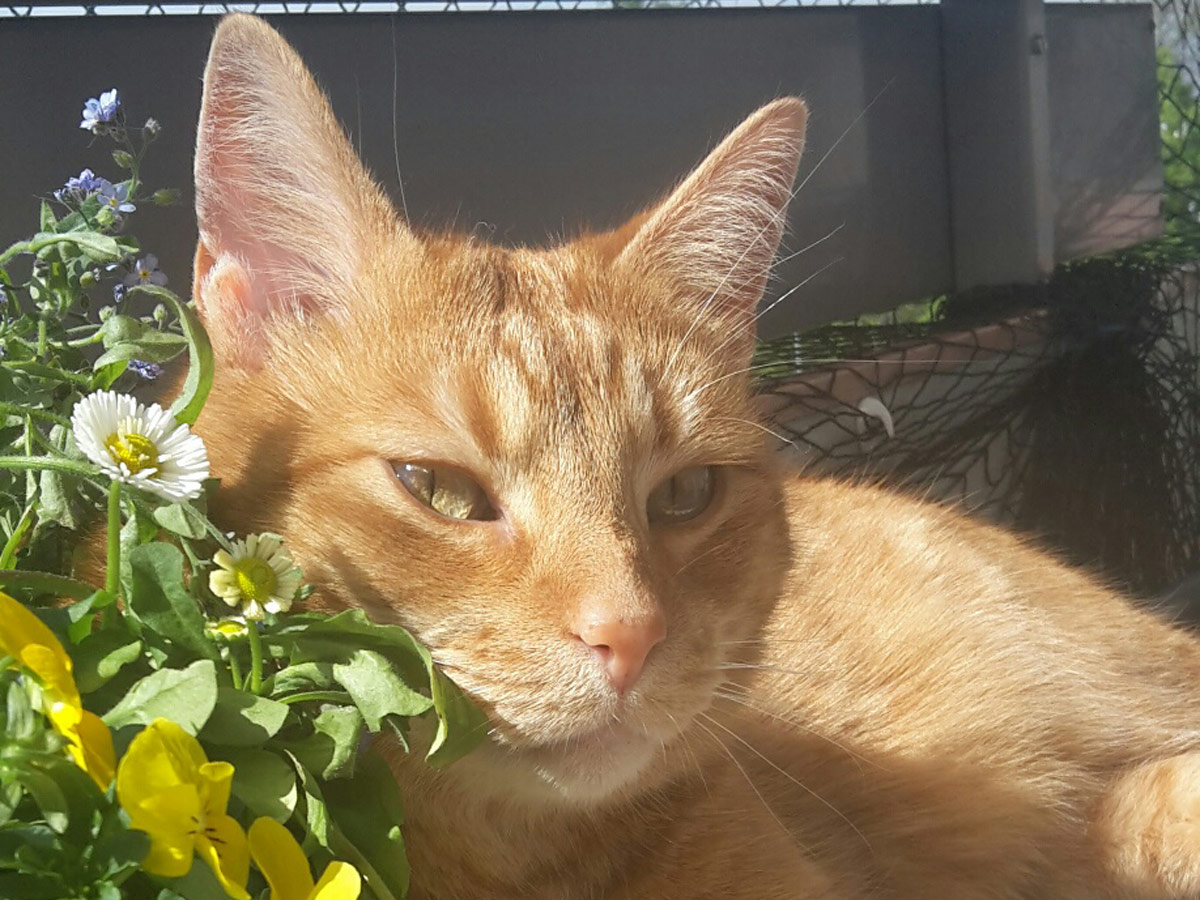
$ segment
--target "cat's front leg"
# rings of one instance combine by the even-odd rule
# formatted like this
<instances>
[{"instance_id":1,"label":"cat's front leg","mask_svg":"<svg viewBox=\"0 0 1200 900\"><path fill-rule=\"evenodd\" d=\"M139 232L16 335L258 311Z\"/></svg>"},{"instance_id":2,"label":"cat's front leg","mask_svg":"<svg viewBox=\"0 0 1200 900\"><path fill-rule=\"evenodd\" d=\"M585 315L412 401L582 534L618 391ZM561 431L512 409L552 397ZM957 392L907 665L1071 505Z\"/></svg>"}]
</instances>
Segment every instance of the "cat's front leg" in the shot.
<instances>
[{"instance_id":1,"label":"cat's front leg","mask_svg":"<svg viewBox=\"0 0 1200 900\"><path fill-rule=\"evenodd\" d=\"M1118 778L1102 798L1091 826L1105 866L1121 896L1143 900L1180 900L1200 897L1200 750L1140 765Z\"/></svg>"}]
</instances>

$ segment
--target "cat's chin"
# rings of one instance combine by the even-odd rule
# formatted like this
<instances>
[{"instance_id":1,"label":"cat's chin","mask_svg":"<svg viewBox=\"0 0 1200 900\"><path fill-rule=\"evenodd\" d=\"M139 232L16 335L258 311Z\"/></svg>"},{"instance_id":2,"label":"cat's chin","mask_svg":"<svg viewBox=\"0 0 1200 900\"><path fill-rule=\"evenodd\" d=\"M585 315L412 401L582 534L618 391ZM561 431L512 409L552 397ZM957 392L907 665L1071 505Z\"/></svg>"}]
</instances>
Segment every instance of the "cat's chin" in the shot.
<instances>
[{"instance_id":1,"label":"cat's chin","mask_svg":"<svg viewBox=\"0 0 1200 900\"><path fill-rule=\"evenodd\" d=\"M532 746L492 746L465 759L464 763L474 762L488 771L488 782L510 797L516 795L535 803L556 802L584 806L599 805L641 787L651 774L662 754L663 740L640 729L619 722L564 740Z\"/></svg>"},{"instance_id":2,"label":"cat's chin","mask_svg":"<svg viewBox=\"0 0 1200 900\"><path fill-rule=\"evenodd\" d=\"M525 751L523 755L544 787L566 801L583 804L597 804L634 787L645 775L661 749L661 742L646 733L622 724L605 727L563 743Z\"/></svg>"}]
</instances>

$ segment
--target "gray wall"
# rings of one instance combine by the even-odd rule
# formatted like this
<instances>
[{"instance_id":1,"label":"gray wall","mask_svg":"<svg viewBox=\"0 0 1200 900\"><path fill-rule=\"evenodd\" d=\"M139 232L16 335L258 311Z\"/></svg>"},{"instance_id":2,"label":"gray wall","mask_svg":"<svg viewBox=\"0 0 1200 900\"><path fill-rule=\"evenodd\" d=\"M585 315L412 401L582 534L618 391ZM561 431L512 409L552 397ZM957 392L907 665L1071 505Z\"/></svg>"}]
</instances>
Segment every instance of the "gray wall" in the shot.
<instances>
[{"instance_id":1,"label":"gray wall","mask_svg":"<svg viewBox=\"0 0 1200 900\"><path fill-rule=\"evenodd\" d=\"M828 241L779 267L777 291L829 267L762 322L764 335L776 334L942 292L954 286L939 7L914 7L281 17L273 21L309 62L371 168L396 198L398 158L410 218L418 225L484 229L500 242L540 242L585 226L612 226L670 187L721 135L762 102L782 94L802 93L812 108L811 134L800 178L812 177L791 208L789 247L799 249L837 230ZM131 225L180 289L187 284L194 227L190 220L190 153L211 18L174 17L6 20L0 28L0 242L18 239L36 222L35 202L84 165L115 178L116 169L76 126L83 98L119 86L134 117L155 116L165 127L145 175L152 184L184 187L183 209L138 211ZM1117 39L1128 51L1120 59L1152 93L1125 92L1153 114L1153 39L1131 29L1150 16L1142 7L1117 7ZM1155 196L1156 127L1142 123L1118 180ZM1117 95L1089 74L1077 89L1098 99ZM1107 57L1092 60L1098 73L1125 80L1128 73ZM1067 237L1096 231L1078 222L1063 226ZM1051 18L1061 35L1070 30L1065 9ZM1113 155L1112 134L1104 133L1103 159ZM1092 120L1081 113L1072 127L1086 129ZM397 141L392 138L392 100L396 105ZM1074 172L1088 165L1069 161L1060 168Z\"/></svg>"}]
</instances>

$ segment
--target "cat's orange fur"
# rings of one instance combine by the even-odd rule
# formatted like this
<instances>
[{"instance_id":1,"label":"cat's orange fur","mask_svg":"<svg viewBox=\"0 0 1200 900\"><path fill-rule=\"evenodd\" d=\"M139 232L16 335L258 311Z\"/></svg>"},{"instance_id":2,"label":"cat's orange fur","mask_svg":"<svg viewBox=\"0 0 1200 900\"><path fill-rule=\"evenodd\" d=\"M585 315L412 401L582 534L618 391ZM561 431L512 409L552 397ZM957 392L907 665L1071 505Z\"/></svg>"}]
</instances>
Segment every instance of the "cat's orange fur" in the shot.
<instances>
[{"instance_id":1,"label":"cat's orange fur","mask_svg":"<svg viewBox=\"0 0 1200 900\"><path fill-rule=\"evenodd\" d=\"M440 773L394 751L390 758L406 798L414 899L529 898L1059 898L1200 897L1200 658L1196 641L996 528L897 495L782 472L755 413L747 367L756 306L775 250L802 142L805 112L799 100L781 99L752 115L665 201L621 230L542 250L497 248L467 237L417 236L367 177L302 63L269 26L240 15L220 25L208 67L196 170L200 231L195 294L218 353L218 383L199 425L224 486L218 515L227 527L283 531L325 608L356 606L412 629L489 714L495 730L486 747ZM626 621L661 614L668 627L631 692L621 698L571 624L583 604ZM452 463L486 486L502 514L493 522L451 522L425 508L397 484L389 460ZM689 524L650 527L645 497L657 483L691 464L722 467L715 504Z\"/></svg>"}]
</instances>

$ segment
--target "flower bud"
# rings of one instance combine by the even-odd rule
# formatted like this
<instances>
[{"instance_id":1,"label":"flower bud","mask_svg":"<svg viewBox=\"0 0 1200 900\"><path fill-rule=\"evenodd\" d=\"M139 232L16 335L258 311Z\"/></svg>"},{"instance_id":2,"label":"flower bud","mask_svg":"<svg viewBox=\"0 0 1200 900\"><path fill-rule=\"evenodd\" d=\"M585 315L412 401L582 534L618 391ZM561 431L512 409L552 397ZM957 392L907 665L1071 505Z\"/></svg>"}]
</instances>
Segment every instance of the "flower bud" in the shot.
<instances>
[{"instance_id":1,"label":"flower bud","mask_svg":"<svg viewBox=\"0 0 1200 900\"><path fill-rule=\"evenodd\" d=\"M114 315L116 311L114 307L110 306L104 306L99 311L99 319L101 323L105 322Z\"/></svg>"},{"instance_id":2,"label":"flower bud","mask_svg":"<svg viewBox=\"0 0 1200 900\"><path fill-rule=\"evenodd\" d=\"M132 155L125 150L117 149L112 152L112 157L116 165L124 169L131 170L134 162Z\"/></svg>"},{"instance_id":3,"label":"flower bud","mask_svg":"<svg viewBox=\"0 0 1200 900\"><path fill-rule=\"evenodd\" d=\"M168 309L162 304L155 305L152 315L155 322L160 325L165 324L169 317Z\"/></svg>"},{"instance_id":4,"label":"flower bud","mask_svg":"<svg viewBox=\"0 0 1200 900\"><path fill-rule=\"evenodd\" d=\"M148 118L143 126L143 130L147 138L154 138L160 133L161 127L155 118Z\"/></svg>"},{"instance_id":5,"label":"flower bud","mask_svg":"<svg viewBox=\"0 0 1200 900\"><path fill-rule=\"evenodd\" d=\"M163 206L168 206L173 205L179 200L180 192L174 189L159 189L154 192L151 199L156 205Z\"/></svg>"}]
</instances>

